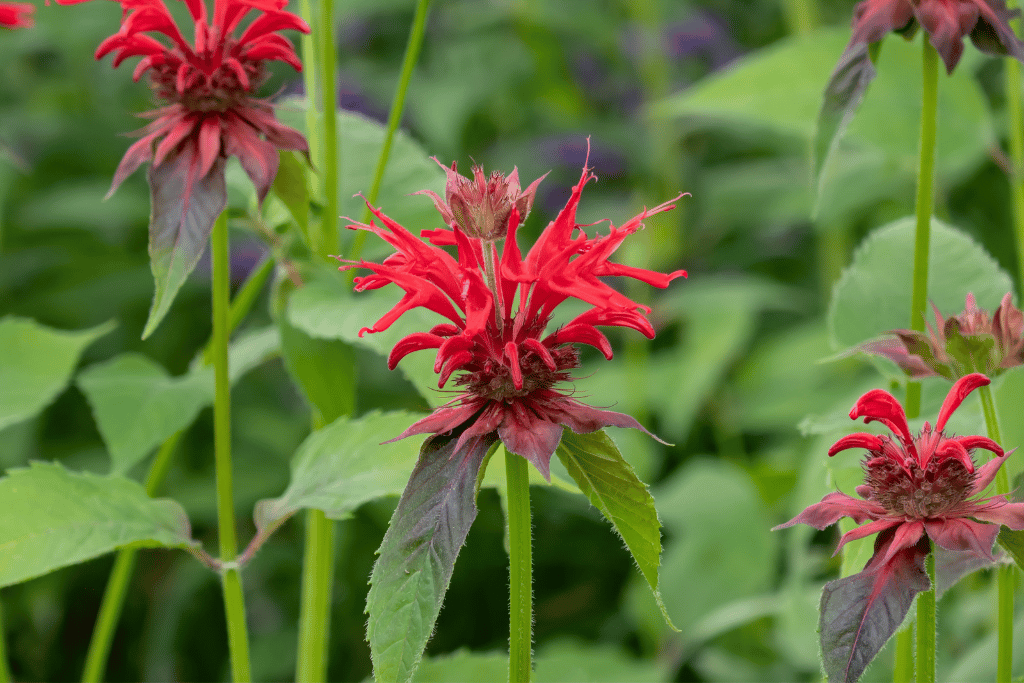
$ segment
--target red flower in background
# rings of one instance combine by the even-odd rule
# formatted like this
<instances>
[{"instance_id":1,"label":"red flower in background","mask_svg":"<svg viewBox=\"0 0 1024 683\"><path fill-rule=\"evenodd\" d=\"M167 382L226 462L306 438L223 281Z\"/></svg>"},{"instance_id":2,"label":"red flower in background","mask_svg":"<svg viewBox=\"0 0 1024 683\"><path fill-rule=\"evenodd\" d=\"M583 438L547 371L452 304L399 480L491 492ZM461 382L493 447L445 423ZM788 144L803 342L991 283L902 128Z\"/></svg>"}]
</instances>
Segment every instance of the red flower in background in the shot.
<instances>
[{"instance_id":1,"label":"red flower in background","mask_svg":"<svg viewBox=\"0 0 1024 683\"><path fill-rule=\"evenodd\" d=\"M549 477L549 463L565 426L580 434L609 426L643 428L633 417L581 404L557 386L572 379L571 371L580 365L576 342L594 346L610 359L613 353L609 342L596 326L629 327L653 339L655 332L646 316L651 311L602 282L599 277L625 275L662 289L686 271L665 274L613 263L608 259L626 237L642 227L643 218L675 207L671 201L645 211L618 227L611 224L609 234L588 236L576 221L576 211L584 185L594 177L586 167L568 202L523 259L516 241L516 231L536 189L536 182L521 193L517 176L485 178L482 171L475 169L475 181L461 178L449 170L445 202L430 192L450 228L423 232L428 244L371 206L380 224L347 226L374 232L397 250L381 264L362 261L341 268L368 268L373 274L355 278L357 292L394 283L406 293L386 315L359 333L384 331L407 310L423 306L449 321L400 339L388 358L389 369L414 350L437 349L435 366L441 388L454 375L461 394L396 437L463 429L458 442L495 432L509 450L530 460L545 477ZM544 333L555 307L572 296L593 307L551 333ZM456 245L457 259L439 246ZM504 217L497 230L493 217ZM496 242L505 239L500 255ZM465 232L473 224L475 235Z\"/></svg>"},{"instance_id":2,"label":"red flower in background","mask_svg":"<svg viewBox=\"0 0 1024 683\"><path fill-rule=\"evenodd\" d=\"M0 25L9 28L18 28L29 27L33 25L33 20L31 16L35 9L33 5L26 3L0 2Z\"/></svg>"},{"instance_id":3,"label":"red flower in background","mask_svg":"<svg viewBox=\"0 0 1024 683\"><path fill-rule=\"evenodd\" d=\"M877 42L892 30L912 35L919 24L928 34L932 44L940 54L948 72L952 73L962 54L964 37L969 36L977 48L991 54L1010 55L1024 62L1024 47L1009 25L1009 20L1020 12L1007 10L1005 0L865 0L856 6L854 13L853 30L850 46Z\"/></svg>"},{"instance_id":4,"label":"red flower in background","mask_svg":"<svg viewBox=\"0 0 1024 683\"><path fill-rule=\"evenodd\" d=\"M186 194L215 168L218 160L234 154L254 183L261 200L265 197L277 172L279 148L307 152L308 144L300 133L276 121L271 104L252 95L266 78L265 62L278 59L301 71L301 64L290 41L277 32L290 29L310 32L303 19L283 10L287 0L215 0L212 24L208 22L204 0L184 0L194 22L194 43L185 39L162 0L120 0L126 14L119 32L103 41L95 53L97 59L114 52L114 68L128 57L142 56L133 74L136 81L148 71L153 89L165 106L146 115L156 119L139 132L144 136L128 149L114 176L111 193L144 162L152 161L154 170L168 164L184 177ZM261 12L237 38L234 34L241 21L252 10ZM153 34L169 39L169 45L156 39Z\"/></svg>"}]
</instances>

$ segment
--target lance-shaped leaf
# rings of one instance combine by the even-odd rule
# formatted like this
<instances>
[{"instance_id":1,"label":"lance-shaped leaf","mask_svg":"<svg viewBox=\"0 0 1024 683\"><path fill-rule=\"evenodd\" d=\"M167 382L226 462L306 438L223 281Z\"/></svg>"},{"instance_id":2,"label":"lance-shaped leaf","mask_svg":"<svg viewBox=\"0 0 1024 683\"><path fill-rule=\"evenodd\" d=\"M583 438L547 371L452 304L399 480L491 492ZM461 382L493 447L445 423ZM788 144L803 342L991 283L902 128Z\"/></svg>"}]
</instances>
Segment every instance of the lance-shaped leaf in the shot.
<instances>
[{"instance_id":1,"label":"lance-shaped leaf","mask_svg":"<svg viewBox=\"0 0 1024 683\"><path fill-rule=\"evenodd\" d=\"M275 194L285 205L298 226L302 235L309 245L308 219L310 200L310 196L307 177L308 166L298 152L290 150L279 150L280 161L277 173L272 184L272 188Z\"/></svg>"},{"instance_id":2,"label":"lance-shaped leaf","mask_svg":"<svg viewBox=\"0 0 1024 683\"><path fill-rule=\"evenodd\" d=\"M182 153L148 169L151 199L151 213L149 231L149 251L155 283L154 299L142 337L144 339L154 331L169 309L178 291L199 260L211 233L215 221L226 205L227 197L224 173L225 158L218 156L209 172L201 178L196 178L199 161L193 153Z\"/></svg>"},{"instance_id":3,"label":"lance-shaped leaf","mask_svg":"<svg viewBox=\"0 0 1024 683\"><path fill-rule=\"evenodd\" d=\"M77 383L91 405L96 422L111 459L111 472L123 474L174 433L190 425L204 407L212 404L214 396L213 369L198 362L183 376L173 377L161 366L147 357L136 354L123 354L108 361L90 366L78 376ZM229 368L232 382L276 353L280 343L277 330L271 327L241 335L229 348Z\"/></svg>"},{"instance_id":4,"label":"lance-shaped leaf","mask_svg":"<svg viewBox=\"0 0 1024 683\"><path fill-rule=\"evenodd\" d=\"M813 145L813 167L814 177L818 182L819 193L822 172L829 157L836 147L843 133L853 117L867 90L868 84L874 79L876 72L868 45L863 42L850 45L841 57L826 87L818 117Z\"/></svg>"},{"instance_id":5,"label":"lance-shaped leaf","mask_svg":"<svg viewBox=\"0 0 1024 683\"><path fill-rule=\"evenodd\" d=\"M264 529L300 509L319 509L329 518L339 520L348 518L355 509L364 503L381 497L401 494L417 459L419 444L416 439L406 439L383 444L401 433L421 416L413 413L399 412L378 413L374 412L356 418L342 417L325 427L312 433L299 448L292 461L292 474L289 486L280 497L261 501L257 504L254 516L258 528Z\"/></svg>"},{"instance_id":6,"label":"lance-shaped leaf","mask_svg":"<svg viewBox=\"0 0 1024 683\"><path fill-rule=\"evenodd\" d=\"M65 388L84 349L113 328L112 322L91 329L73 332L51 329L28 319L5 317L0 322L0 390L0 429L31 417L43 409Z\"/></svg>"},{"instance_id":7,"label":"lance-shaped leaf","mask_svg":"<svg viewBox=\"0 0 1024 683\"><path fill-rule=\"evenodd\" d=\"M822 663L830 683L852 683L858 680L868 665L903 622L916 594L929 589L930 583L923 567L930 543L925 537L915 546L898 551L888 562L882 562L895 533L895 528L878 534L872 559L860 573L825 584L822 594L819 625Z\"/></svg>"},{"instance_id":8,"label":"lance-shaped leaf","mask_svg":"<svg viewBox=\"0 0 1024 683\"><path fill-rule=\"evenodd\" d=\"M626 462L612 440L602 431L578 435L566 428L556 452L579 488L610 523L625 543L651 590L667 624L677 631L666 610L660 593L658 574L661 556L661 526L652 497L646 485L638 479L631 466Z\"/></svg>"},{"instance_id":9,"label":"lance-shaped leaf","mask_svg":"<svg viewBox=\"0 0 1024 683\"><path fill-rule=\"evenodd\" d=\"M193 544L188 520L182 507L171 500L150 498L140 484L122 477L70 472L58 464L33 462L29 468L11 470L0 482L0 500L4 506L0 519L0 587L21 582L62 567L82 562L122 547L185 547Z\"/></svg>"},{"instance_id":10,"label":"lance-shaped leaf","mask_svg":"<svg viewBox=\"0 0 1024 683\"><path fill-rule=\"evenodd\" d=\"M406 682L410 680L429 639L451 577L455 561L477 512L475 500L477 479L481 465L497 435L490 433L458 444L458 434L432 436L424 442L418 461L385 534L371 577L366 611L369 615L367 630L375 679L378 683Z\"/></svg>"}]
</instances>

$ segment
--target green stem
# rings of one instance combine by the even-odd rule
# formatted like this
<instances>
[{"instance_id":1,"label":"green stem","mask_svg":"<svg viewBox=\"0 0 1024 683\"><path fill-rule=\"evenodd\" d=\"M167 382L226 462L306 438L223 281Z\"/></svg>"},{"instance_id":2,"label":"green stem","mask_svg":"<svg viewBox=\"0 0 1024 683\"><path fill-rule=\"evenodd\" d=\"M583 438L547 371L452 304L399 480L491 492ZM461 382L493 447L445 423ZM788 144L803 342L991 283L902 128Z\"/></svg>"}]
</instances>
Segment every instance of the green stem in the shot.
<instances>
[{"instance_id":1,"label":"green stem","mask_svg":"<svg viewBox=\"0 0 1024 683\"><path fill-rule=\"evenodd\" d=\"M819 19L819 10L814 0L785 0L785 7L787 18L791 33L799 35L804 35L812 31L818 23Z\"/></svg>"},{"instance_id":2,"label":"green stem","mask_svg":"<svg viewBox=\"0 0 1024 683\"><path fill-rule=\"evenodd\" d=\"M251 272L232 300L229 318L229 334L234 331L250 311L276 264L273 258L269 256L262 261L260 265ZM212 338L207 344L204 350L203 361L206 365L212 364Z\"/></svg>"},{"instance_id":3,"label":"green stem","mask_svg":"<svg viewBox=\"0 0 1024 683\"><path fill-rule=\"evenodd\" d=\"M301 35L300 42L303 59L303 82L306 95L306 108L305 112L306 128L310 157L315 168L321 164L320 149L321 135L319 129L317 112L323 108L318 104L319 90L317 76L319 62L317 58L316 37L312 31L311 33ZM311 0L300 0L299 9L301 16L311 28L315 22ZM309 179L312 192L316 195L319 189L316 185L320 180L315 173Z\"/></svg>"},{"instance_id":4,"label":"green stem","mask_svg":"<svg viewBox=\"0 0 1024 683\"><path fill-rule=\"evenodd\" d=\"M232 485L230 380L228 370L228 346L230 311L230 272L227 212L223 212L216 221L211 235L213 359L215 380L214 421L214 443L220 559L224 566L222 576L232 677L235 682L250 680L250 665L248 635L245 619L245 610L240 578L236 564L237 546Z\"/></svg>"},{"instance_id":5,"label":"green stem","mask_svg":"<svg viewBox=\"0 0 1024 683\"><path fill-rule=\"evenodd\" d=\"M530 683L532 667L532 539L528 463L524 458L506 450L505 458L507 486L510 569L510 634L509 683Z\"/></svg>"},{"instance_id":6,"label":"green stem","mask_svg":"<svg viewBox=\"0 0 1024 683\"><path fill-rule=\"evenodd\" d=\"M1016 239L1019 275L1022 282L1022 291L1024 291L1024 101L1022 101L1022 64L1015 59L1009 58L1004 61L1005 69L1005 82L1008 116L1010 127L1010 152L1012 168L1009 179L1011 191L1013 220ZM1015 3L1007 3L1011 6Z\"/></svg>"},{"instance_id":7,"label":"green stem","mask_svg":"<svg viewBox=\"0 0 1024 683\"><path fill-rule=\"evenodd\" d=\"M934 548L926 556L926 569L930 582L931 588L917 596L917 619L916 623L917 639L917 683L935 683L936 633L935 561L934 556Z\"/></svg>"},{"instance_id":8,"label":"green stem","mask_svg":"<svg viewBox=\"0 0 1024 683\"><path fill-rule=\"evenodd\" d=\"M339 170L336 105L337 101L336 82L336 71L337 53L334 41L333 0L323 0L319 7L318 28L320 40L316 54L320 65L319 78L322 96L323 124L322 152L323 156L323 191L325 199L325 211L321 221L321 235L318 253L325 258L339 253L338 219L339 215L338 184Z\"/></svg>"},{"instance_id":9,"label":"green stem","mask_svg":"<svg viewBox=\"0 0 1024 683\"><path fill-rule=\"evenodd\" d=\"M6 649L5 631L3 623L2 612L2 605L0 605L0 683L9 683L14 679L8 665L8 659Z\"/></svg>"},{"instance_id":10,"label":"green stem","mask_svg":"<svg viewBox=\"0 0 1024 683\"><path fill-rule=\"evenodd\" d=\"M1014 568L1011 564L1000 567L997 573L997 683L1010 683L1012 672L1014 592ZM1002 443L997 411L990 385L984 385L979 390L988 437L997 443ZM1004 468L1000 468L996 474L995 485L997 495L1009 493L1009 478Z\"/></svg>"},{"instance_id":11,"label":"green stem","mask_svg":"<svg viewBox=\"0 0 1024 683\"><path fill-rule=\"evenodd\" d=\"M375 205L388 161L394 136L400 123L404 109L405 99L412 76L422 45L426 27L427 13L431 0L418 0L415 14L404 56L398 85L392 103L382 146L369 193L366 198L368 205ZM365 231L356 231L347 259L355 261L359 260L366 237ZM362 222L367 223L372 216L368 206L363 213ZM355 271L350 269L347 276L350 283Z\"/></svg>"},{"instance_id":12,"label":"green stem","mask_svg":"<svg viewBox=\"0 0 1024 683\"><path fill-rule=\"evenodd\" d=\"M915 643L913 626L909 626L896 634L895 655L893 674L893 683L912 683L914 676L914 651Z\"/></svg>"},{"instance_id":13,"label":"green stem","mask_svg":"<svg viewBox=\"0 0 1024 683\"><path fill-rule=\"evenodd\" d=\"M327 648L329 639L334 558L334 524L321 510L310 510L307 515L306 540L306 550L303 565L301 593L302 598L299 628L299 657L297 665L296 681L303 683L327 680Z\"/></svg>"}]
</instances>

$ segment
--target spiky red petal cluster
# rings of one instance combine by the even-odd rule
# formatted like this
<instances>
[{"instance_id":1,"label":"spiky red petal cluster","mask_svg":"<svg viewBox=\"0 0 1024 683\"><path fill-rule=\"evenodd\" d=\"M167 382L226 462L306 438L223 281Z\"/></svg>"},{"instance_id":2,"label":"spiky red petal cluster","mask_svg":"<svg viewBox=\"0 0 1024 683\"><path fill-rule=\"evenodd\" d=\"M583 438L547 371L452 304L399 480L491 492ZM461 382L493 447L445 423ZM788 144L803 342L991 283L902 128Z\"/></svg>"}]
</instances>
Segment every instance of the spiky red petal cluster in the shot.
<instances>
[{"instance_id":1,"label":"spiky red petal cluster","mask_svg":"<svg viewBox=\"0 0 1024 683\"><path fill-rule=\"evenodd\" d=\"M858 522L871 521L844 534L835 552L849 541L892 529L892 542L886 545L882 562L887 562L901 550L912 548L926 535L937 545L948 550L965 551L989 560L993 559L991 550L1001 524L1016 530L1024 529L1024 503L1009 503L1003 494L984 499L970 499L988 487L1008 454L997 443L983 436L946 437L943 431L948 419L971 391L990 382L986 376L975 372L954 383L941 408L934 429L927 423L916 437L911 436L904 409L890 393L878 389L867 392L857 402L850 414L851 419L864 418L866 422L879 421L892 431L892 436L858 433L842 437L829 450L829 456L850 448L865 448L869 453L864 463L866 481L855 490L863 500L837 492L831 493L777 529L803 523L822 530L845 516ZM978 447L992 452L997 456L977 470L971 454Z\"/></svg>"},{"instance_id":2,"label":"spiky red petal cluster","mask_svg":"<svg viewBox=\"0 0 1024 683\"><path fill-rule=\"evenodd\" d=\"M597 326L629 327L653 339L655 332L648 319L649 308L635 302L598 279L607 276L627 276L662 289L686 271L665 274L616 264L608 260L625 238L641 228L645 217L674 208L674 200L642 212L620 227L610 226L609 234L588 236L576 221L576 212L584 185L595 177L585 168L569 200L555 220L549 224L524 259L516 242L516 231L520 223L518 192L508 211L504 247L499 255L496 240L467 235L455 220L441 211L451 228L423 232L430 243L421 240L376 208L370 207L380 223L348 225L377 234L397 250L381 264L362 261L341 268L368 268L373 274L355 279L358 292L396 283L405 293L400 302L363 333L384 331L409 309L423 306L450 321L425 332L410 334L395 344L388 361L391 370L410 352L437 348L435 366L441 388L456 371L462 374L455 380L464 393L407 429L398 439L415 434L446 432L465 425L461 440L496 431L508 449L530 460L545 476L549 476L549 462L566 426L581 434L610 425L644 429L629 416L584 405L555 387L571 378L570 371L579 364L574 343L591 344L611 359L611 344ZM572 296L593 306L547 336L544 331L556 307ZM456 259L440 245L456 245Z\"/></svg>"},{"instance_id":3,"label":"spiky red petal cluster","mask_svg":"<svg viewBox=\"0 0 1024 683\"><path fill-rule=\"evenodd\" d=\"M281 60L301 71L301 64L290 41L277 32L289 29L310 32L303 19L284 10L287 0L215 0L213 19L209 23L204 0L184 0L194 22L194 42L188 43L162 0L120 0L125 14L120 32L104 40L95 52L97 59L114 52L113 67L130 57L142 56L133 74L136 81L148 71L155 93L167 105L146 115L156 119L140 131L143 137L128 149L114 176L111 192L142 164L150 160L154 167L172 162L187 174L187 189L209 173L218 157L237 156L263 200L277 172L279 148L307 152L308 144L300 133L276 121L270 103L252 96L265 77L265 61ZM235 31L251 11L261 12L236 38ZM153 34L166 38L170 44L159 41Z\"/></svg>"},{"instance_id":4,"label":"spiky red petal cluster","mask_svg":"<svg viewBox=\"0 0 1024 683\"><path fill-rule=\"evenodd\" d=\"M28 3L6 2L0 2L0 26L11 28L16 28L31 27L34 23L31 15L34 11L34 6Z\"/></svg>"}]
</instances>

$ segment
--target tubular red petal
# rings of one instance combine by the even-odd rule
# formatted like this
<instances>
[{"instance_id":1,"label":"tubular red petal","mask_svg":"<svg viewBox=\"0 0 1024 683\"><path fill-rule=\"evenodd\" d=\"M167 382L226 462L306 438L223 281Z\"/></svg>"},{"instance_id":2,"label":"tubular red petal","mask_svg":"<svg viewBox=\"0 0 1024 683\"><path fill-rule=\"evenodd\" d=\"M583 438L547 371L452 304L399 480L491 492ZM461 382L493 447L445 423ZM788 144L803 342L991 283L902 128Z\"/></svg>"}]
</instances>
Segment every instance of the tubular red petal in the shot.
<instances>
[{"instance_id":1,"label":"tubular red petal","mask_svg":"<svg viewBox=\"0 0 1024 683\"><path fill-rule=\"evenodd\" d=\"M513 382L514 387L518 390L523 389L523 377L519 360L519 352L518 345L514 342L510 341L505 344L504 349L505 355L508 360L508 364Z\"/></svg>"},{"instance_id":2,"label":"tubular red petal","mask_svg":"<svg viewBox=\"0 0 1024 683\"><path fill-rule=\"evenodd\" d=\"M590 345L598 349L609 361L613 356L613 351L610 343L606 336L594 327L587 325L570 325L557 330L546 338L543 343L550 347L567 343L582 343Z\"/></svg>"},{"instance_id":3,"label":"tubular red petal","mask_svg":"<svg viewBox=\"0 0 1024 683\"><path fill-rule=\"evenodd\" d=\"M1002 456L1005 452L996 442L986 437L978 435L955 437L950 440L955 440L963 447L969 451L976 448L982 448L990 451L994 453L998 456Z\"/></svg>"},{"instance_id":4,"label":"tubular red petal","mask_svg":"<svg viewBox=\"0 0 1024 683\"><path fill-rule=\"evenodd\" d=\"M910 433L904 409L899 403L889 392L879 389L874 389L862 395L850 412L850 418L855 420L861 417L865 417L865 422L878 421L887 426L900 440L908 452L916 458L917 451Z\"/></svg>"},{"instance_id":5,"label":"tubular red petal","mask_svg":"<svg viewBox=\"0 0 1024 683\"><path fill-rule=\"evenodd\" d=\"M474 355L467 351L461 351L453 355L445 357L440 372L438 384L439 389L443 387L453 373L472 360Z\"/></svg>"},{"instance_id":6,"label":"tubular red petal","mask_svg":"<svg viewBox=\"0 0 1024 683\"><path fill-rule=\"evenodd\" d=\"M940 409L935 427L936 431L942 431L948 419L970 393L979 387L990 384L989 378L980 373L972 373L961 378L955 383L948 393Z\"/></svg>"},{"instance_id":7,"label":"tubular red petal","mask_svg":"<svg viewBox=\"0 0 1024 683\"><path fill-rule=\"evenodd\" d=\"M830 457L841 451L853 448L863 448L876 451L881 450L882 442L880 438L876 435L868 433L855 433L843 437L833 444L827 452Z\"/></svg>"},{"instance_id":8,"label":"tubular red petal","mask_svg":"<svg viewBox=\"0 0 1024 683\"><path fill-rule=\"evenodd\" d=\"M419 332L408 335L397 342L390 352L388 359L388 368L393 371L403 357L411 353L416 351L439 347L444 340L441 337L428 333Z\"/></svg>"},{"instance_id":9,"label":"tubular red petal","mask_svg":"<svg viewBox=\"0 0 1024 683\"><path fill-rule=\"evenodd\" d=\"M942 439L934 451L933 458L941 461L947 458L952 458L957 460L962 463L967 470L972 473L974 472L974 464L968 452L961 443L953 439Z\"/></svg>"},{"instance_id":10,"label":"tubular red petal","mask_svg":"<svg viewBox=\"0 0 1024 683\"><path fill-rule=\"evenodd\" d=\"M555 361L547 347L537 339L531 338L527 338L522 344L524 348L534 352L542 361L549 370L554 371L558 369Z\"/></svg>"}]
</instances>

